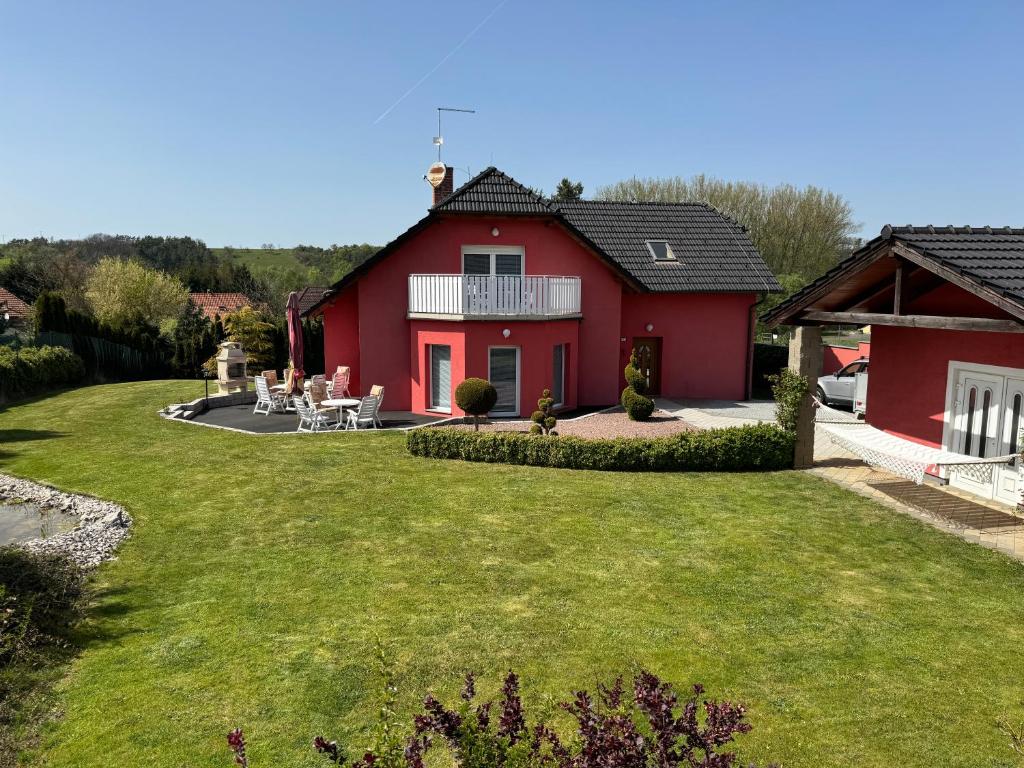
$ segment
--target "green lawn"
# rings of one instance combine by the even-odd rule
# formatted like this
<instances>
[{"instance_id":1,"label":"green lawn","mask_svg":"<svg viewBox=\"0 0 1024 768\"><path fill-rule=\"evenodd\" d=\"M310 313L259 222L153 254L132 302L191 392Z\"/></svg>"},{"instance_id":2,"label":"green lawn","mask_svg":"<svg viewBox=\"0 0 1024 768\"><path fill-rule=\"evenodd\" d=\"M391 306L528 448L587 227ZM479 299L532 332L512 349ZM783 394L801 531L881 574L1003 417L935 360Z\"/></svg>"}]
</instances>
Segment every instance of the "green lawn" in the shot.
<instances>
[{"instance_id":1,"label":"green lawn","mask_svg":"<svg viewBox=\"0 0 1024 768\"><path fill-rule=\"evenodd\" d=\"M81 653L54 694L64 717L44 733L35 762L49 766L229 766L223 734L237 724L247 729L254 768L321 765L308 743L320 731L362 746L378 700L371 663L375 636L395 658L402 707L410 712L427 689L454 696L464 669L477 670L488 694L510 666L522 673L528 703L588 686L640 664L676 682L703 681L712 692L748 702L754 731L740 741L742 759L792 766L1008 766L1014 763L994 720L1024 711L1024 565L929 528L806 475L621 475L420 460L407 456L400 434L254 437L161 421L156 408L194 395L194 383L156 382L87 388L0 412L0 470L122 502L136 518L135 536L98 576L99 595Z\"/></svg>"},{"instance_id":2,"label":"green lawn","mask_svg":"<svg viewBox=\"0 0 1024 768\"><path fill-rule=\"evenodd\" d=\"M247 265L250 269L268 267L280 267L306 269L295 256L294 249L290 248L231 248L229 252L222 248L210 248L214 254L222 257L230 253L232 259L238 263Z\"/></svg>"}]
</instances>

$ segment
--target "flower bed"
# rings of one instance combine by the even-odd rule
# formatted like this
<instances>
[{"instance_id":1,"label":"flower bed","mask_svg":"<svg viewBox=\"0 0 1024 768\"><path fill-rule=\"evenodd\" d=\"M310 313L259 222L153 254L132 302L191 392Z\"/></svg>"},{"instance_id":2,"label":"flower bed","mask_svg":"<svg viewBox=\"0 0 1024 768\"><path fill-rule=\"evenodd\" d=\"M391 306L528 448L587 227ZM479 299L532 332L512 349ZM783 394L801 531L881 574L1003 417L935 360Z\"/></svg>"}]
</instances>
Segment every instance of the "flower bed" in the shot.
<instances>
[{"instance_id":1,"label":"flower bed","mask_svg":"<svg viewBox=\"0 0 1024 768\"><path fill-rule=\"evenodd\" d=\"M509 432L477 432L440 427L428 427L410 431L407 436L407 449L415 456L482 462L562 468L613 471L772 471L792 468L794 436L773 425L756 425L701 431L687 431L668 437L644 438L589 439L567 436L548 437Z\"/></svg>"}]
</instances>

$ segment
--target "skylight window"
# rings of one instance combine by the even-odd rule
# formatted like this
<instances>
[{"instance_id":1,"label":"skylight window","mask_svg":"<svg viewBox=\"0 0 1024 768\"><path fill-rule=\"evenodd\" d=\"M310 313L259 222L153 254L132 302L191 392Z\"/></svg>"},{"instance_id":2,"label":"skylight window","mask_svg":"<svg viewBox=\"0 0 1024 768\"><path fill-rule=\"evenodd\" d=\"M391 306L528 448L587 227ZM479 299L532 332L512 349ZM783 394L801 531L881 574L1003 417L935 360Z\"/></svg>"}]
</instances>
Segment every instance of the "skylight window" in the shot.
<instances>
[{"instance_id":1,"label":"skylight window","mask_svg":"<svg viewBox=\"0 0 1024 768\"><path fill-rule=\"evenodd\" d=\"M654 260L658 262L673 261L677 260L668 242L663 240L647 240L646 245L648 250L651 254Z\"/></svg>"}]
</instances>

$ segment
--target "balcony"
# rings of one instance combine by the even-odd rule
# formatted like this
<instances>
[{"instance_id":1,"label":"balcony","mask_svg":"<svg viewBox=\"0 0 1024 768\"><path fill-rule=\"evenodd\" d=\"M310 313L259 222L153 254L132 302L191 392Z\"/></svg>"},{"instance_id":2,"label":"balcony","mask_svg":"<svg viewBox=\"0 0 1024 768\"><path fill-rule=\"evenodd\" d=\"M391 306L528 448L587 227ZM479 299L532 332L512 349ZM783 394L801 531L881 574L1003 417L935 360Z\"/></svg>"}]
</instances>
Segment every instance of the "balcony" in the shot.
<instances>
[{"instance_id":1,"label":"balcony","mask_svg":"<svg viewBox=\"0 0 1024 768\"><path fill-rule=\"evenodd\" d=\"M569 318L579 317L581 310L581 278L572 276L516 275L411 274L409 278L409 294L408 317L415 318L460 320L465 319L499 319L512 318L530 320Z\"/></svg>"}]
</instances>

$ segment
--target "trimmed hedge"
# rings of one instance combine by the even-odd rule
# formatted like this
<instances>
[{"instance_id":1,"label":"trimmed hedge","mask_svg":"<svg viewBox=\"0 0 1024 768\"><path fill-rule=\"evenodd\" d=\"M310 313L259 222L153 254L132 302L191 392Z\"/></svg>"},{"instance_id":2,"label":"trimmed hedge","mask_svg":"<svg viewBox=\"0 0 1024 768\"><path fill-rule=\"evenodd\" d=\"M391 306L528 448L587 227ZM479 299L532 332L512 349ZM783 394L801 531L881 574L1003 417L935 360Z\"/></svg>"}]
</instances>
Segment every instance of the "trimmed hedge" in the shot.
<instances>
[{"instance_id":1,"label":"trimmed hedge","mask_svg":"<svg viewBox=\"0 0 1024 768\"><path fill-rule=\"evenodd\" d=\"M41 347L26 347L16 351L8 347L0 347L0 399L31 395L57 388L80 383L86 374L82 358L64 347L52 346Z\"/></svg>"},{"instance_id":2,"label":"trimmed hedge","mask_svg":"<svg viewBox=\"0 0 1024 768\"><path fill-rule=\"evenodd\" d=\"M507 432L489 432L479 433L444 427L427 427L410 431L407 436L407 448L414 456L559 468L613 471L773 471L793 468L795 437L773 425L763 424L695 432L686 432L668 437L648 438L587 439L567 436L549 437Z\"/></svg>"}]
</instances>

